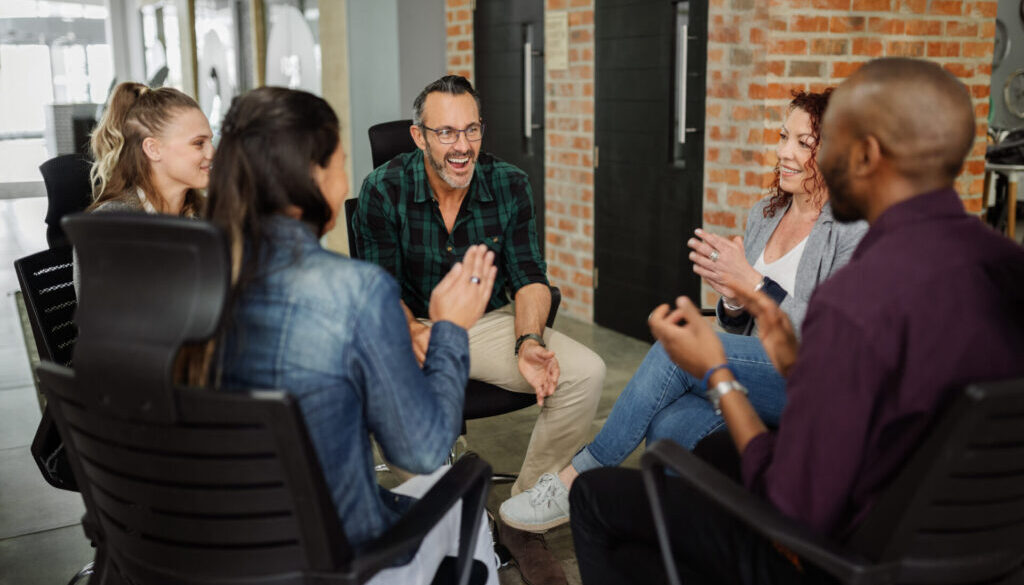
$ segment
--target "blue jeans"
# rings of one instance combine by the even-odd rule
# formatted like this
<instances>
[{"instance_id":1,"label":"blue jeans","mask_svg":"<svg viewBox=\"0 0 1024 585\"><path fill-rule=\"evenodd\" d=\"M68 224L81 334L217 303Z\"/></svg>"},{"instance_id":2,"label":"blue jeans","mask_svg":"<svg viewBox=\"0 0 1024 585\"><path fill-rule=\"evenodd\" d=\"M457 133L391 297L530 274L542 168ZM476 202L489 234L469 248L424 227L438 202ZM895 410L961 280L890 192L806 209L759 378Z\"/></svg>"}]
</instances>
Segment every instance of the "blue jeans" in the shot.
<instances>
[{"instance_id":1,"label":"blue jeans","mask_svg":"<svg viewBox=\"0 0 1024 585\"><path fill-rule=\"evenodd\" d=\"M723 417L716 415L706 396L700 380L682 370L672 362L660 343L655 343L630 381L619 396L604 426L591 443L585 446L573 458L572 465L579 473L598 467L618 466L645 438L650 443L662 439L670 439L691 450L699 440L724 425ZM786 400L784 378L775 370L757 337L720 333L726 356L737 378L748 390L751 404L767 425L776 427Z\"/></svg>"}]
</instances>

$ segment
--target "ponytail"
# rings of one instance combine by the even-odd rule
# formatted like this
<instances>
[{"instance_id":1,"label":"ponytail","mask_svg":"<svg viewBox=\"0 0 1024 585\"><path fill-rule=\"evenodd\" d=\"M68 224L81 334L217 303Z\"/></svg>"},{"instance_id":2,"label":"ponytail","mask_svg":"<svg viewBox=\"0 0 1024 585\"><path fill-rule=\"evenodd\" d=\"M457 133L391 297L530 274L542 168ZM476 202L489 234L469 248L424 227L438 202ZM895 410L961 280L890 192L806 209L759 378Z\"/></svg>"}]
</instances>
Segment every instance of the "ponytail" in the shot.
<instances>
[{"instance_id":1,"label":"ponytail","mask_svg":"<svg viewBox=\"0 0 1024 585\"><path fill-rule=\"evenodd\" d=\"M93 202L89 209L93 209L108 200L120 197L139 187L158 210L167 209L164 200L151 183L149 160L142 151L142 143L146 138L160 134L180 109L199 108L195 100L178 90L167 87L152 89L140 83L126 82L120 84L114 89L103 117L91 136L90 145L94 162L90 171L93 188ZM200 216L204 207L202 194L190 189L186 196L182 212Z\"/></svg>"},{"instance_id":2,"label":"ponytail","mask_svg":"<svg viewBox=\"0 0 1024 585\"><path fill-rule=\"evenodd\" d=\"M125 142L123 129L125 125L127 116L147 87L138 83L126 82L118 85L112 94L107 108L91 137L90 145L94 162L90 172L90 177L93 187L93 200L97 200L103 194L120 159Z\"/></svg>"}]
</instances>

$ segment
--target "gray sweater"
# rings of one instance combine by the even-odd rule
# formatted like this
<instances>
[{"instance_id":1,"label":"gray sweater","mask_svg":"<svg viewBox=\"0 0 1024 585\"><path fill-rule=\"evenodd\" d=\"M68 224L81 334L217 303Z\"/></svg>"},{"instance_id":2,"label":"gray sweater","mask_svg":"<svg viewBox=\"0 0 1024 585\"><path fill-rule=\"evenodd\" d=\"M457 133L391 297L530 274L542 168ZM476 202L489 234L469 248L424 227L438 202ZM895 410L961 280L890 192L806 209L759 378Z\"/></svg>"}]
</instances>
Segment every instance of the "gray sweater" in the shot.
<instances>
[{"instance_id":1,"label":"gray sweater","mask_svg":"<svg viewBox=\"0 0 1024 585\"><path fill-rule=\"evenodd\" d=\"M119 197L106 201L95 208L91 213L122 212L126 212L145 213L145 209L139 197L134 193L126 193ZM80 297L80 277L79 264L77 258L77 253L73 248L73 283L76 295L76 299Z\"/></svg>"},{"instance_id":2,"label":"gray sweater","mask_svg":"<svg viewBox=\"0 0 1024 585\"><path fill-rule=\"evenodd\" d=\"M811 295L816 287L849 261L856 247L868 228L866 222L862 221L846 224L836 221L832 215L830 203L826 202L810 233L797 269L794 291L787 291L773 281L761 289L774 298L789 317L798 337ZM765 248L769 239L788 208L778 209L773 217L765 218L763 212L771 198L764 198L753 206L748 215L744 243L747 261L753 266ZM747 312L733 319L726 314L721 299L716 307L719 323L728 333L756 335L756 325Z\"/></svg>"}]
</instances>

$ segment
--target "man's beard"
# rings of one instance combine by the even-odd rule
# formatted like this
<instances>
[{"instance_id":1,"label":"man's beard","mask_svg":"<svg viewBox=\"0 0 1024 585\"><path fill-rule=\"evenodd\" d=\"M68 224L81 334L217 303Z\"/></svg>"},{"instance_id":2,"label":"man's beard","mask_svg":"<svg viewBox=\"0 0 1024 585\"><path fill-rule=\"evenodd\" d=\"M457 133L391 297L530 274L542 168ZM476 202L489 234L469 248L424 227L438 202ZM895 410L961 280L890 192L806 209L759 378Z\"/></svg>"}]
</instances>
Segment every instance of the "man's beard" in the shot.
<instances>
[{"instance_id":1,"label":"man's beard","mask_svg":"<svg viewBox=\"0 0 1024 585\"><path fill-rule=\"evenodd\" d=\"M437 173L440 178L453 189L460 189L467 188L471 182L475 169L475 164L476 160L472 150L461 152L456 151L448 153L448 156L458 158L465 157L470 159L470 162L473 166L473 170L462 183L456 178L449 175L444 160L437 160L434 156L432 149L429 142L426 143L426 155L429 163Z\"/></svg>"},{"instance_id":2,"label":"man's beard","mask_svg":"<svg viewBox=\"0 0 1024 585\"><path fill-rule=\"evenodd\" d=\"M832 164L819 164L820 169L827 185L833 215L836 220L843 223L851 223L864 219L864 214L855 206L850 183L848 165L846 159L840 157L838 161ZM828 161L820 161L824 163Z\"/></svg>"}]
</instances>

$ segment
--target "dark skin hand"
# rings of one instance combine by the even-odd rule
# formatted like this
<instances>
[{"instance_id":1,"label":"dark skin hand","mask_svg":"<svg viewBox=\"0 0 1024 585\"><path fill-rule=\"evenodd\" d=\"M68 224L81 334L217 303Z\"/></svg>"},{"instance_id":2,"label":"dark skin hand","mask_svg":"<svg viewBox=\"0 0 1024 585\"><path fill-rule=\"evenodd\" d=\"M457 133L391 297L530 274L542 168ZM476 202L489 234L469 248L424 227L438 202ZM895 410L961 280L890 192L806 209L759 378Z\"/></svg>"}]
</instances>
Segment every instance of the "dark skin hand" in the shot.
<instances>
[{"instance_id":1,"label":"dark skin hand","mask_svg":"<svg viewBox=\"0 0 1024 585\"><path fill-rule=\"evenodd\" d=\"M792 324L788 317L772 299L762 292L739 287L736 291L737 298L756 321L758 328L758 335L767 353L773 364L783 377L787 377L796 359L799 346Z\"/></svg>"},{"instance_id":2,"label":"dark skin hand","mask_svg":"<svg viewBox=\"0 0 1024 585\"><path fill-rule=\"evenodd\" d=\"M652 333L663 346L673 362L693 376L702 378L710 368L726 363L726 356L720 340L708 322L701 317L700 310L687 297L678 297L676 307L671 310L668 304L659 305L648 318ZM722 397L721 403L722 415L739 452L743 451L750 440L768 430L746 397L742 392L729 392ZM733 374L725 368L714 371L708 385L713 386L721 382L734 379Z\"/></svg>"}]
</instances>

